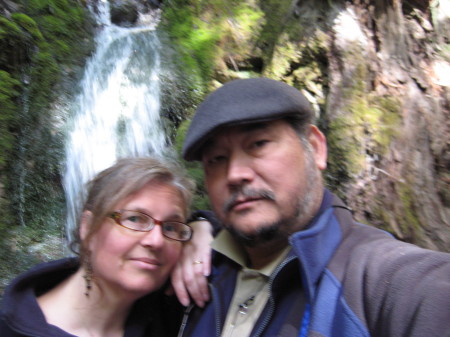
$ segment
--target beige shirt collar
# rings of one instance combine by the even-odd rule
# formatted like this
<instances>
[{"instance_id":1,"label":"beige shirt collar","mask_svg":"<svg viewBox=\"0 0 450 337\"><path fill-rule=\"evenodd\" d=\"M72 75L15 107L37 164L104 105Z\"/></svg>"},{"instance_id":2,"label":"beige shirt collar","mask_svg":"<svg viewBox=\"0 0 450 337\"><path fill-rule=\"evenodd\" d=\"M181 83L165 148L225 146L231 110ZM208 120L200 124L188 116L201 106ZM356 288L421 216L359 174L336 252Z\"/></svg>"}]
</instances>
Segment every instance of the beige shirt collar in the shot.
<instances>
[{"instance_id":1,"label":"beige shirt collar","mask_svg":"<svg viewBox=\"0 0 450 337\"><path fill-rule=\"evenodd\" d=\"M219 233L214 240L211 245L213 249L221 253L245 268L252 269L248 267L249 263L247 255L244 248L236 241L228 230L224 229L219 232ZM291 249L289 245L282 251L281 251L278 257L262 268L257 271L269 277L275 269L283 260Z\"/></svg>"}]
</instances>

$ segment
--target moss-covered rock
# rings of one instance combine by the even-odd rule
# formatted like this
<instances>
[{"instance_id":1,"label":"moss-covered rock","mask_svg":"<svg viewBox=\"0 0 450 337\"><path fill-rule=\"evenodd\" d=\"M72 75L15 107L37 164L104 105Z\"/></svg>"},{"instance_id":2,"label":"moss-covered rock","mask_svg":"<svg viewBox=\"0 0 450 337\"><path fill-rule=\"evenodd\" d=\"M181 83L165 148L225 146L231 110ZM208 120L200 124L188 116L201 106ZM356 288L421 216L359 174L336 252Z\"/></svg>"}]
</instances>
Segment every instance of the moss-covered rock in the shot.
<instances>
[{"instance_id":1,"label":"moss-covered rock","mask_svg":"<svg viewBox=\"0 0 450 337\"><path fill-rule=\"evenodd\" d=\"M89 11L78 2L69 0L31 0L14 7L21 10L0 17L0 143L0 176L1 180L0 219L0 228L3 234L0 239L0 252L11 251L13 243L13 232L17 231L24 241L28 237L38 243L49 234L59 237L64 221L64 197L59 174L63 150L63 136L56 126L50 108L55 98L68 93L61 90L61 74L64 72L66 78L75 73L67 70L83 63L92 46L92 23ZM9 275L7 271L21 271L29 265L26 258L15 260L1 253L0 265L3 277L8 279Z\"/></svg>"},{"instance_id":2,"label":"moss-covered rock","mask_svg":"<svg viewBox=\"0 0 450 337\"><path fill-rule=\"evenodd\" d=\"M11 19L26 32L30 34L34 41L38 44L43 43L45 40L35 21L27 15L23 13L14 13L11 15Z\"/></svg>"},{"instance_id":3,"label":"moss-covered rock","mask_svg":"<svg viewBox=\"0 0 450 337\"><path fill-rule=\"evenodd\" d=\"M0 119L0 170L4 169L7 160L11 154L11 150L13 149L14 141L14 133L17 128L17 116L18 112L17 105L17 100L20 94L21 84L18 80L12 78L8 72L0 70L0 104L1 108Z\"/></svg>"}]
</instances>

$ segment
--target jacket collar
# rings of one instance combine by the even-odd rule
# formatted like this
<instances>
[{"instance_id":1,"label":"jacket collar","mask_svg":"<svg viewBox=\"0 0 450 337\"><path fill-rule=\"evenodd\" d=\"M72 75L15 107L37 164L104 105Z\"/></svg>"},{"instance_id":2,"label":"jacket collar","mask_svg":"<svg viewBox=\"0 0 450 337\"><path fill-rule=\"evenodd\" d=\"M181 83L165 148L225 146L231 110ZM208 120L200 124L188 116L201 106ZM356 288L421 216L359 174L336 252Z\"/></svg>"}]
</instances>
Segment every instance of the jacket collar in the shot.
<instances>
[{"instance_id":1,"label":"jacket collar","mask_svg":"<svg viewBox=\"0 0 450 337\"><path fill-rule=\"evenodd\" d=\"M315 288L320 276L333 255L341 240L342 234L339 223L333 215L333 206L335 203L342 204L340 200L330 192L325 189L323 200L319 211L305 230L294 233L289 240L295 254L299 259L303 285L308 303L314 298Z\"/></svg>"}]
</instances>

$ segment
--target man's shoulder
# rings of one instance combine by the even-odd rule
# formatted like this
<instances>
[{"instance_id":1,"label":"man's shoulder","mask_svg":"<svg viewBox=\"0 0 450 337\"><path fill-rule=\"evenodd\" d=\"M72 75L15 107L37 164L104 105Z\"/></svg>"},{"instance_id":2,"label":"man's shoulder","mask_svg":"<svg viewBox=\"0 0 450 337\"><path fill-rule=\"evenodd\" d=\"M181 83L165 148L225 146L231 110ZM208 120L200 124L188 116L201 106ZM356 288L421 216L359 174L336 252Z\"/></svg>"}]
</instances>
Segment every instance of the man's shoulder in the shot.
<instances>
[{"instance_id":1,"label":"man's shoulder","mask_svg":"<svg viewBox=\"0 0 450 337\"><path fill-rule=\"evenodd\" d=\"M347 210L334 209L334 213L339 223L342 234L342 238L329 264L329 268L338 274L342 274L337 270L350 267L363 269L367 272L371 271L393 273L409 265L413 266L421 261L426 264L437 264L450 266L450 254L426 249L410 243L399 240L389 233L376 227L360 223L354 220Z\"/></svg>"}]
</instances>

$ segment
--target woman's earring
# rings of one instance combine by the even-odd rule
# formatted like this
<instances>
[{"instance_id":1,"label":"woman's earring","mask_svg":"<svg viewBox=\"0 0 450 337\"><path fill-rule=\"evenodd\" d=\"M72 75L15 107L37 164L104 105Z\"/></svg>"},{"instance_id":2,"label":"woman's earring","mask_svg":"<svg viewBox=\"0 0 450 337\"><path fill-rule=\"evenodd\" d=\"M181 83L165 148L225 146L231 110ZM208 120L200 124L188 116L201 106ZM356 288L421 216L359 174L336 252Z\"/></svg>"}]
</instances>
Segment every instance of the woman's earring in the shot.
<instances>
[{"instance_id":1,"label":"woman's earring","mask_svg":"<svg viewBox=\"0 0 450 337\"><path fill-rule=\"evenodd\" d=\"M87 253L85 258L84 261L84 267L85 275L84 273L83 277L85 280L86 290L85 288L85 293L84 293L86 297L89 297L90 292L92 287L91 283L93 279L93 270L91 262L90 253Z\"/></svg>"}]
</instances>

